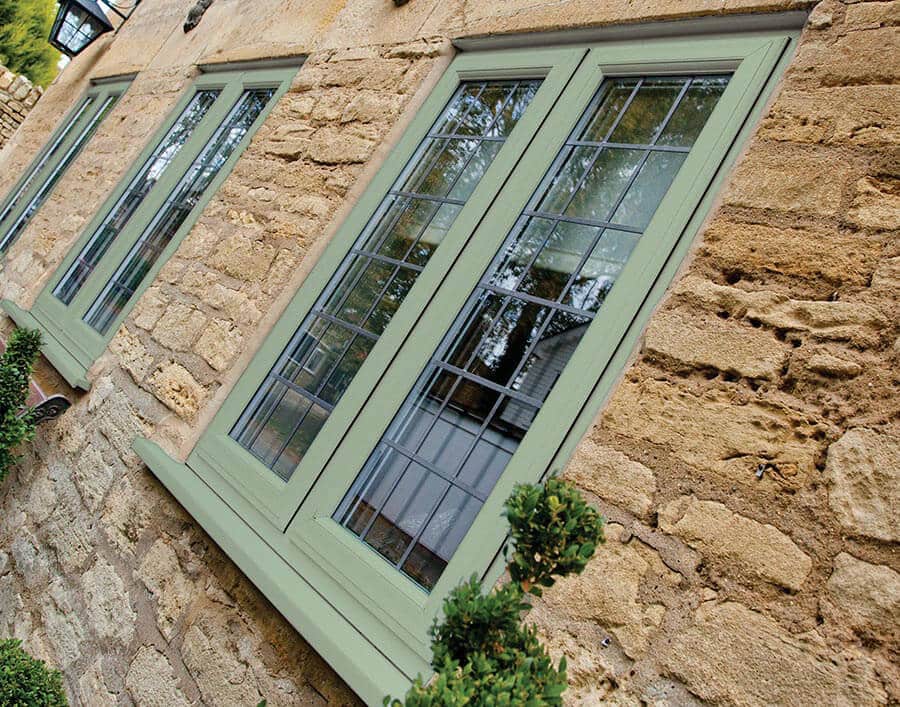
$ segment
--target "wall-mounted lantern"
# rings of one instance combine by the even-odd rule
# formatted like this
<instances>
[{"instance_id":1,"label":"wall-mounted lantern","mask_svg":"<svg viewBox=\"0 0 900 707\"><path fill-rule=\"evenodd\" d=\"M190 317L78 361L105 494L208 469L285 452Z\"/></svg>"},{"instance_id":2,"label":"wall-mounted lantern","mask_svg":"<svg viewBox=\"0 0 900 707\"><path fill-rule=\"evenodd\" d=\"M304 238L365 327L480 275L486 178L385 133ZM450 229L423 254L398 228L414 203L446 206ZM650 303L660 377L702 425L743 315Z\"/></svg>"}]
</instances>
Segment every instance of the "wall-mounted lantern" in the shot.
<instances>
[{"instance_id":1,"label":"wall-mounted lantern","mask_svg":"<svg viewBox=\"0 0 900 707\"><path fill-rule=\"evenodd\" d=\"M124 20L129 16L122 13L113 2L104 3L103 7L96 0L60 0L57 16L52 27L49 39L50 44L69 57L74 57L102 35L115 29L103 8L108 7L113 12ZM133 0L129 10L133 10L141 0Z\"/></svg>"}]
</instances>

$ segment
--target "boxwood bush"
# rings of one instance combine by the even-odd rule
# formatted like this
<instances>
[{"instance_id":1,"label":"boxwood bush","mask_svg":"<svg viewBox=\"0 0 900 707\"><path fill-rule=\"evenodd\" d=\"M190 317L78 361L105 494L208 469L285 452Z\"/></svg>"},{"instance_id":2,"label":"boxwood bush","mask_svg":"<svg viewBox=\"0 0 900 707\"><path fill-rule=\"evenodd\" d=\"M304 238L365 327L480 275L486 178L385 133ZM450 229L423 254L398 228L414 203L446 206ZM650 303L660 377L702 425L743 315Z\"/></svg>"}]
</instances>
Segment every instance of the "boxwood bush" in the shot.
<instances>
[{"instance_id":1,"label":"boxwood bush","mask_svg":"<svg viewBox=\"0 0 900 707\"><path fill-rule=\"evenodd\" d=\"M18 457L15 453L16 447L23 442L30 441L34 436L35 422L30 410L23 410L29 394L29 382L41 343L40 331L24 329L16 329L7 342L6 349L0 357L0 481L1 483Z\"/></svg>"},{"instance_id":2,"label":"boxwood bush","mask_svg":"<svg viewBox=\"0 0 900 707\"><path fill-rule=\"evenodd\" d=\"M68 703L63 689L60 671L49 669L43 661L33 658L21 648L21 641L14 639L0 640L0 704L4 707L67 707Z\"/></svg>"},{"instance_id":3,"label":"boxwood bush","mask_svg":"<svg viewBox=\"0 0 900 707\"><path fill-rule=\"evenodd\" d=\"M560 705L567 685L565 658L555 665L532 627L522 624L522 615L528 609L527 594L539 596L561 576L581 573L603 539L603 518L584 499L575 487L557 479L551 479L543 485L518 485L504 506L512 540L512 552L507 555L511 582L486 593L475 576L452 591L445 602L442 620L436 621L430 630L432 640L434 677L429 681L417 677L403 701L385 697L384 704L394 707L482 707Z\"/></svg>"}]
</instances>

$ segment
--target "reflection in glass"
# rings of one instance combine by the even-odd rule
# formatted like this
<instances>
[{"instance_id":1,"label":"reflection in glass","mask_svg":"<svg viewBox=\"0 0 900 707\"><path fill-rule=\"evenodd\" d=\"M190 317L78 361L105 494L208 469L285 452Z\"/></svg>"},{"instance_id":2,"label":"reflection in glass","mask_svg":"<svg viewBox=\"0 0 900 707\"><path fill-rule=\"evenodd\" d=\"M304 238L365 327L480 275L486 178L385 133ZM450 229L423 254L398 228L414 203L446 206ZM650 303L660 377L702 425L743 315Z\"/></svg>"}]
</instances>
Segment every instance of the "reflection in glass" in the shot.
<instances>
[{"instance_id":1,"label":"reflection in glass","mask_svg":"<svg viewBox=\"0 0 900 707\"><path fill-rule=\"evenodd\" d=\"M157 260L199 201L219 171L246 135L274 94L274 89L252 89L244 92L223 123L213 135L133 247L110 281L85 315L83 320L101 334L106 334Z\"/></svg>"},{"instance_id":2,"label":"reflection in glass","mask_svg":"<svg viewBox=\"0 0 900 707\"><path fill-rule=\"evenodd\" d=\"M109 247L156 184L162 177L218 96L219 90L205 90L195 94L186 108L117 201L53 291L54 295L66 304L70 304Z\"/></svg>"},{"instance_id":3,"label":"reflection in glass","mask_svg":"<svg viewBox=\"0 0 900 707\"><path fill-rule=\"evenodd\" d=\"M0 239L0 254L5 253L18 237L49 196L56 184L96 131L106 116L113 108L121 96L117 94L108 96L101 106L82 129L63 156L47 176L39 189L12 225Z\"/></svg>"},{"instance_id":4,"label":"reflection in glass","mask_svg":"<svg viewBox=\"0 0 900 707\"><path fill-rule=\"evenodd\" d=\"M288 480L332 410L411 289L422 270L449 230L539 87L540 81L464 82L382 202L311 313L307 317L230 434L234 439L282 478ZM319 358L315 376L304 373L312 356Z\"/></svg>"},{"instance_id":5,"label":"reflection in glass","mask_svg":"<svg viewBox=\"0 0 900 707\"><path fill-rule=\"evenodd\" d=\"M335 519L426 590L435 585L581 341L674 180L691 147L727 83L727 77L620 78L606 81L526 208L417 383L334 514Z\"/></svg>"}]
</instances>

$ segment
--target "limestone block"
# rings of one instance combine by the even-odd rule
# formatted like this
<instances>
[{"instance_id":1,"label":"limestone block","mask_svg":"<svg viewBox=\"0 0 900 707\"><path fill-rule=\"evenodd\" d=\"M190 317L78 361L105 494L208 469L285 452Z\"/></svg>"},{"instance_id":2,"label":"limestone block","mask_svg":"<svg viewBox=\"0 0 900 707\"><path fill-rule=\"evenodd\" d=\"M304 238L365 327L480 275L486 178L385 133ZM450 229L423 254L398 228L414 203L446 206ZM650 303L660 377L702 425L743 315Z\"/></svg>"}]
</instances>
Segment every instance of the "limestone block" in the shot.
<instances>
[{"instance_id":1,"label":"limestone block","mask_svg":"<svg viewBox=\"0 0 900 707\"><path fill-rule=\"evenodd\" d=\"M366 161L372 153L376 144L375 136L371 134L350 132L346 130L340 130L330 127L325 127L316 132L310 142L308 156L312 161L323 164L334 164L361 163Z\"/></svg>"},{"instance_id":2,"label":"limestone block","mask_svg":"<svg viewBox=\"0 0 900 707\"><path fill-rule=\"evenodd\" d=\"M900 541L900 439L865 428L854 428L829 447L826 465L826 474L829 484L829 504L836 517L849 533L887 541Z\"/></svg>"},{"instance_id":3,"label":"limestone block","mask_svg":"<svg viewBox=\"0 0 900 707\"><path fill-rule=\"evenodd\" d=\"M864 31L853 31L841 36L835 42L807 41L801 45L796 58L788 73L792 75L808 76L824 86L883 84L895 84L900 78L900 35L892 26ZM876 62L871 59L878 56Z\"/></svg>"},{"instance_id":4,"label":"limestone block","mask_svg":"<svg viewBox=\"0 0 900 707\"><path fill-rule=\"evenodd\" d=\"M125 677L125 684L136 704L148 707L188 707L189 703L179 688L170 662L164 655L151 646L144 645L138 650Z\"/></svg>"},{"instance_id":5,"label":"limestone block","mask_svg":"<svg viewBox=\"0 0 900 707\"><path fill-rule=\"evenodd\" d=\"M845 25L854 29L883 27L900 25L900 3L895 0L879 2L868 2L849 5L845 16Z\"/></svg>"},{"instance_id":6,"label":"limestone block","mask_svg":"<svg viewBox=\"0 0 900 707\"><path fill-rule=\"evenodd\" d=\"M725 203L738 207L762 209L776 209L799 214L814 214L829 217L838 215L841 205L843 176L849 173L848 165L831 152L816 152L794 148L780 147L776 150L767 150L761 143L757 143L737 166L723 195ZM821 174L829 174L829 179L822 179Z\"/></svg>"},{"instance_id":7,"label":"limestone block","mask_svg":"<svg viewBox=\"0 0 900 707\"><path fill-rule=\"evenodd\" d=\"M823 351L814 354L808 359L807 367L812 371L829 377L842 378L852 378L862 374L862 367L856 362L839 357Z\"/></svg>"},{"instance_id":8,"label":"limestone block","mask_svg":"<svg viewBox=\"0 0 900 707\"><path fill-rule=\"evenodd\" d=\"M721 503L700 500L692 496L678 498L659 510L659 525L662 530L680 538L703 555L716 561L723 573L760 578L795 591L800 589L811 568L811 559L786 535L772 525L761 523L733 512Z\"/></svg>"},{"instance_id":9,"label":"limestone block","mask_svg":"<svg viewBox=\"0 0 900 707\"><path fill-rule=\"evenodd\" d=\"M141 383L151 369L154 359L143 344L138 336L134 335L128 328L123 326L116 334L109 345L110 350L118 356L120 364L131 376L136 383Z\"/></svg>"},{"instance_id":10,"label":"limestone block","mask_svg":"<svg viewBox=\"0 0 900 707\"><path fill-rule=\"evenodd\" d=\"M150 288L139 299L133 311L132 317L132 321L136 326L146 330L152 330L162 316L168 305L169 301L161 292L158 288Z\"/></svg>"},{"instance_id":11,"label":"limestone block","mask_svg":"<svg viewBox=\"0 0 900 707\"><path fill-rule=\"evenodd\" d=\"M775 279L792 288L810 290L819 296L826 297L839 287L855 286L862 287L867 285L881 253L881 245L873 240L845 236L835 231L792 229L716 220L704 232L700 254L711 261L712 266L726 273L736 272L752 280Z\"/></svg>"},{"instance_id":12,"label":"limestone block","mask_svg":"<svg viewBox=\"0 0 900 707\"><path fill-rule=\"evenodd\" d=\"M835 557L833 571L827 584L833 602L840 612L848 616L852 626L857 630L895 641L900 630L900 574L885 566L870 564L843 552Z\"/></svg>"},{"instance_id":13,"label":"limestone block","mask_svg":"<svg viewBox=\"0 0 900 707\"><path fill-rule=\"evenodd\" d=\"M107 686L103 674L102 659L98 658L78 680L78 693L83 703L92 707L115 707L118 703L115 693L111 692Z\"/></svg>"},{"instance_id":14,"label":"limestone block","mask_svg":"<svg viewBox=\"0 0 900 707\"><path fill-rule=\"evenodd\" d=\"M73 590L61 579L54 579L48 590L43 596L41 607L41 617L43 628L49 643L56 656L56 665L65 670L81 657L85 634L85 630L73 603Z\"/></svg>"},{"instance_id":15,"label":"limestone block","mask_svg":"<svg viewBox=\"0 0 900 707\"><path fill-rule=\"evenodd\" d=\"M115 477L115 468L104 460L99 447L99 440L95 439L86 446L81 453L74 457L72 464L72 478L81 496L83 502L90 512L94 512L99 508Z\"/></svg>"},{"instance_id":16,"label":"limestone block","mask_svg":"<svg viewBox=\"0 0 900 707\"><path fill-rule=\"evenodd\" d=\"M172 361L157 368L149 380L152 390L158 399L180 417L186 420L192 420L207 397L206 391L182 365Z\"/></svg>"},{"instance_id":17,"label":"limestone block","mask_svg":"<svg viewBox=\"0 0 900 707\"><path fill-rule=\"evenodd\" d=\"M852 648L836 655L828 654L816 644L792 636L772 620L737 603L730 602L719 605L705 603L697 611L692 625L673 639L661 659L671 675L685 682L691 691L709 703L740 706L761 705L778 705L802 707L815 704L869 706L886 704L887 698L870 661Z\"/></svg>"},{"instance_id":18,"label":"limestone block","mask_svg":"<svg viewBox=\"0 0 900 707\"><path fill-rule=\"evenodd\" d=\"M93 527L80 504L77 500L65 498L58 503L44 527L44 536L46 544L55 550L58 562L68 572L79 571L95 553Z\"/></svg>"},{"instance_id":19,"label":"limestone block","mask_svg":"<svg viewBox=\"0 0 900 707\"><path fill-rule=\"evenodd\" d=\"M152 336L161 345L174 351L189 351L197 340L197 338L204 329L207 322L206 316L200 311L189 305L176 302L169 305L153 329Z\"/></svg>"},{"instance_id":20,"label":"limestone block","mask_svg":"<svg viewBox=\"0 0 900 707\"><path fill-rule=\"evenodd\" d=\"M653 496L656 490L655 478L652 470L615 450L598 444L589 439L584 439L579 444L574 455L565 470L565 477L570 481L612 503L622 507L639 517L647 517L651 509Z\"/></svg>"},{"instance_id":21,"label":"limestone block","mask_svg":"<svg viewBox=\"0 0 900 707\"><path fill-rule=\"evenodd\" d=\"M678 575L665 567L655 552L635 539L626 544L622 540L622 527L612 523L607 529L607 543L603 545L581 575L564 578L545 594L544 601L549 609L569 619L595 621L613 634L618 639L628 657L637 658L646 651L651 637L661 623L665 608L658 604L645 604L640 601L639 594L642 584L652 577L670 586L678 585Z\"/></svg>"},{"instance_id":22,"label":"limestone block","mask_svg":"<svg viewBox=\"0 0 900 707\"><path fill-rule=\"evenodd\" d=\"M194 595L195 591L192 581L184 574L175 552L170 545L160 539L151 546L135 574L156 598L157 604L157 623L161 632L167 639L171 639L176 624L187 609Z\"/></svg>"},{"instance_id":23,"label":"limestone block","mask_svg":"<svg viewBox=\"0 0 900 707\"><path fill-rule=\"evenodd\" d=\"M788 355L787 347L776 339L770 332L726 322L712 315L701 320L696 317L673 312L659 312L653 317L644 334L643 348L646 353L674 361L678 367L721 370L744 378L775 380L779 377Z\"/></svg>"},{"instance_id":24,"label":"limestone block","mask_svg":"<svg viewBox=\"0 0 900 707\"><path fill-rule=\"evenodd\" d=\"M758 322L783 331L806 332L816 338L850 342L862 346L877 346L887 326L887 320L878 310L866 304L847 300L828 301L792 299L785 295L770 291L749 292L742 289L717 284L694 275L687 275L674 288L674 295L689 305L700 306L713 311L725 311L731 316Z\"/></svg>"},{"instance_id":25,"label":"limestone block","mask_svg":"<svg viewBox=\"0 0 900 707\"><path fill-rule=\"evenodd\" d=\"M150 513L148 499L137 492L128 477L122 477L109 493L101 518L105 533L111 542L123 553L129 555L133 554L135 546L148 521Z\"/></svg>"},{"instance_id":26,"label":"limestone block","mask_svg":"<svg viewBox=\"0 0 900 707\"><path fill-rule=\"evenodd\" d=\"M865 177L857 182L855 186L855 194L847 217L850 222L863 228L892 230L900 228L900 178L886 177L881 178Z\"/></svg>"},{"instance_id":27,"label":"limestone block","mask_svg":"<svg viewBox=\"0 0 900 707\"><path fill-rule=\"evenodd\" d=\"M116 640L126 645L130 642L134 634L136 614L133 609L123 580L109 563L99 556L94 564L82 577L82 588L92 628L100 637Z\"/></svg>"},{"instance_id":28,"label":"limestone block","mask_svg":"<svg viewBox=\"0 0 900 707\"><path fill-rule=\"evenodd\" d=\"M783 406L770 406L757 402L736 404L728 394L709 393L699 397L667 382L645 379L624 381L614 394L603 417L604 430L665 447L675 457L701 473L711 473L737 483L758 484L755 472L757 465L764 462L774 464L776 469L763 480L795 487L814 471L819 445L814 438L817 427L806 415L792 412Z\"/></svg>"},{"instance_id":29,"label":"limestone block","mask_svg":"<svg viewBox=\"0 0 900 707\"><path fill-rule=\"evenodd\" d=\"M270 245L251 237L249 233L238 233L224 239L216 248L210 259L211 266L231 276L241 280L250 282L262 279L269 268L275 255L275 249Z\"/></svg>"},{"instance_id":30,"label":"limestone block","mask_svg":"<svg viewBox=\"0 0 900 707\"><path fill-rule=\"evenodd\" d=\"M14 538L10 549L16 569L23 579L27 587L35 588L45 585L49 577L49 566L46 558L38 549L36 540L27 531L23 531Z\"/></svg>"},{"instance_id":31,"label":"limestone block","mask_svg":"<svg viewBox=\"0 0 900 707\"><path fill-rule=\"evenodd\" d=\"M209 323L194 346L194 351L204 358L211 367L218 371L227 370L241 350L243 339L240 329L229 321L221 319L213 319Z\"/></svg>"}]
</instances>

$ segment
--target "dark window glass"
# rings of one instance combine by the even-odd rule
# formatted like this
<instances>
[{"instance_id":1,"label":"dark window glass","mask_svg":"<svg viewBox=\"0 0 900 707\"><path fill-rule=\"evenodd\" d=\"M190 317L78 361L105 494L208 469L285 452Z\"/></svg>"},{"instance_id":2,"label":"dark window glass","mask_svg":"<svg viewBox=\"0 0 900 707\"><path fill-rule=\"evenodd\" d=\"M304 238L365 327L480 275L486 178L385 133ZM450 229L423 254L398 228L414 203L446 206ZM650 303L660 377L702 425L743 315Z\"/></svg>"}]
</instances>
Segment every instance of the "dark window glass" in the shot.
<instances>
[{"instance_id":1,"label":"dark window glass","mask_svg":"<svg viewBox=\"0 0 900 707\"><path fill-rule=\"evenodd\" d=\"M236 149L274 94L274 89L252 89L244 92L223 123L213 135L130 251L109 282L85 315L84 321L101 334L106 334L112 324L123 310L145 277L199 201L221 168Z\"/></svg>"},{"instance_id":2,"label":"dark window glass","mask_svg":"<svg viewBox=\"0 0 900 707\"><path fill-rule=\"evenodd\" d=\"M64 303L70 304L109 247L168 168L219 95L219 90L208 90L198 92L134 178L87 243L52 293Z\"/></svg>"},{"instance_id":3,"label":"dark window glass","mask_svg":"<svg viewBox=\"0 0 900 707\"><path fill-rule=\"evenodd\" d=\"M605 81L574 135L561 150L552 167L416 385L336 511L334 518L425 589L433 587L494 487L601 306L674 178L728 80L724 77L667 77Z\"/></svg>"},{"instance_id":4,"label":"dark window glass","mask_svg":"<svg viewBox=\"0 0 900 707\"><path fill-rule=\"evenodd\" d=\"M462 85L377 210L353 248L232 431L231 436L286 481L302 459L321 427L412 287L425 264L451 228L454 221L538 89L540 81L470 82ZM314 367L308 361L314 355L318 361Z\"/></svg>"}]
</instances>

